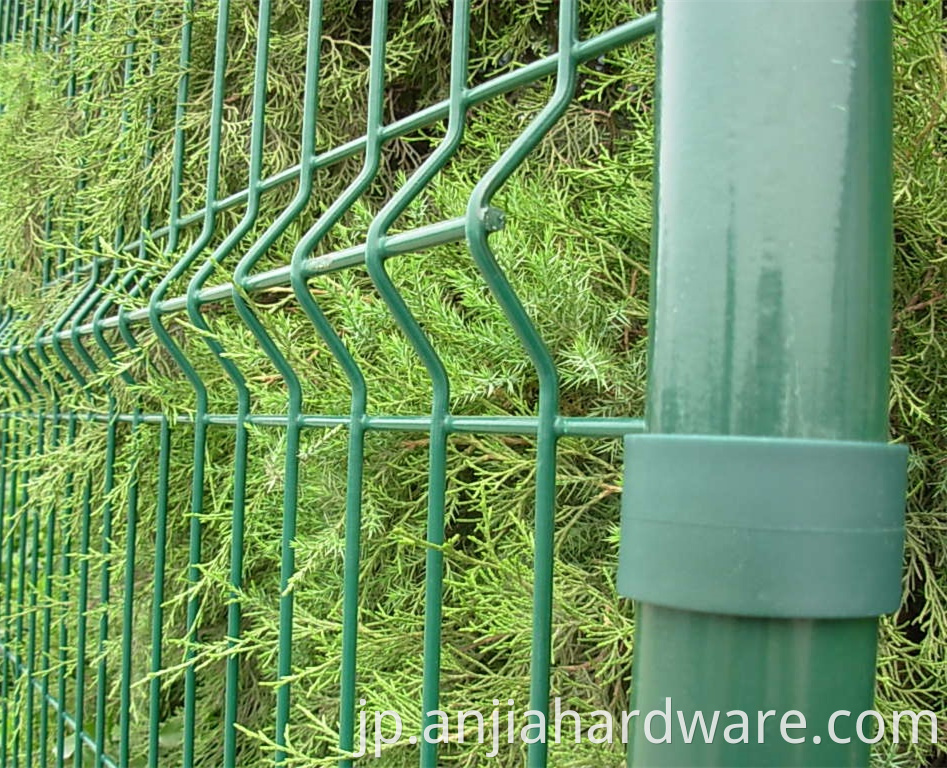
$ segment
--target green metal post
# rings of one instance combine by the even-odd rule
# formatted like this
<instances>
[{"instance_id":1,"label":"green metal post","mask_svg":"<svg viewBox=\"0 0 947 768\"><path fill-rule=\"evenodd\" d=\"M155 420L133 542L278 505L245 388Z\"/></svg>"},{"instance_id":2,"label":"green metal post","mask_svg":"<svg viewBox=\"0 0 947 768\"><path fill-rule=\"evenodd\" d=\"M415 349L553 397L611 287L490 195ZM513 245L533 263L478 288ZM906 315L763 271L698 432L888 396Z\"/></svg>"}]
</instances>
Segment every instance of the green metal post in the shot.
<instances>
[{"instance_id":1,"label":"green metal post","mask_svg":"<svg viewBox=\"0 0 947 768\"><path fill-rule=\"evenodd\" d=\"M873 451L888 439L887 409L891 275L891 6L885 1L843 0L815 5L777 0L695 2L663 0L659 12L659 143L656 166L650 368L646 419L649 435L761 437L760 445L821 442L829 453L856 444ZM856 577L841 565L836 579L819 581L805 598L788 593L747 611L673 605L644 597L640 589L622 589L639 601L631 704L642 713L631 730L630 766L867 766L869 747L854 735L857 714L872 707L878 615L897 605L897 555L894 576L886 569L884 598L873 611L826 603L825 593L857 589ZM688 745L680 735L678 709L690 724L694 711L720 711L720 725L711 745L698 735ZM671 698L672 743L652 743L641 721L649 710L663 710ZM722 731L737 708L750 718L749 743L728 744ZM789 709L802 712L808 728L788 732L803 742L792 745L780 736L780 719ZM739 593L724 600L751 603L759 580L749 571L735 579ZM728 529L733 569L743 563L744 530ZM750 464L731 468L737 487L758 484ZM700 536L711 537L725 526L707 510ZM782 478L788 506L800 507L792 474ZM888 552L900 548L899 531L893 526L882 531ZM765 722L763 743L757 742L758 712L776 711ZM828 732L829 716L839 709L853 713L835 720L836 743ZM657 555L680 560L680 572L690 567L678 550ZM664 728L652 721L652 737L660 737ZM865 555L864 575L877 566Z\"/></svg>"}]
</instances>

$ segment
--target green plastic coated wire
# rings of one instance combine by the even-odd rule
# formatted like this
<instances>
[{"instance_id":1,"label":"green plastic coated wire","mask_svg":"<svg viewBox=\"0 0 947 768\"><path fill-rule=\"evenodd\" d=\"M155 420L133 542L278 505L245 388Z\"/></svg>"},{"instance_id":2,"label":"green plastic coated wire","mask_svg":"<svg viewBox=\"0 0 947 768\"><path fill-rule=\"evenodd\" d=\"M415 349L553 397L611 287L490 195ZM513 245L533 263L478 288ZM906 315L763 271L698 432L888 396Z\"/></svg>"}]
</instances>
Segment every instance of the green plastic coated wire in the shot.
<instances>
[{"instance_id":1,"label":"green plastic coated wire","mask_svg":"<svg viewBox=\"0 0 947 768\"><path fill-rule=\"evenodd\" d=\"M196 399L193 452L193 476L191 490L188 581L194 588L200 580L201 540L201 515L203 508L204 491L206 434L207 424L204 418L207 412L208 393L204 381L162 322L157 307L171 283L183 275L209 243L216 229L215 204L219 179L220 148L226 64L229 0L221 0L218 11L217 36L214 56L213 89L205 205L206 212L201 231L192 244L160 282L151 295L149 305L151 326L160 342L183 373L194 390ZM183 765L190 768L194 761L193 747L196 712L196 691L197 681L194 660L196 652L200 600L195 591L188 599L186 612L187 634L183 728ZM190 64L190 34L193 3L188 0L182 37L182 71ZM188 80L183 74L178 87L186 93ZM179 147L183 158L183 145L179 145L176 136L175 159L177 163ZM178 213L176 208L172 213L176 220Z\"/></svg>"},{"instance_id":2,"label":"green plastic coated wire","mask_svg":"<svg viewBox=\"0 0 947 768\"><path fill-rule=\"evenodd\" d=\"M231 595L227 610L227 635L229 648L233 650L239 641L241 630L241 614L240 601L243 577L244 535L244 512L246 496L248 436L246 417L250 408L250 395L245 378L237 365L227 357L223 347L212 334L196 296L218 267L235 249L255 224L259 211L260 196L259 183L262 171L268 56L270 7L265 0L259 5L256 58L253 85L253 98L248 179L249 197L246 211L242 219L227 235L189 282L187 290L187 310L190 321L203 332L202 338L236 388L237 404L235 435L230 576ZM233 768L237 761L236 727L239 692L240 657L235 651L227 655L225 679L223 737L223 766ZM218 13L224 14L225 9L222 5Z\"/></svg>"},{"instance_id":3,"label":"green plastic coated wire","mask_svg":"<svg viewBox=\"0 0 947 768\"><path fill-rule=\"evenodd\" d=\"M642 419L560 414L557 365L491 247L490 235L504 228L506 216L493 201L573 102L579 65L655 31L653 13L580 42L576 0L560 0L555 53L471 86L471 0L452 0L449 88L444 99L387 123L386 54L395 12L387 0L371 0L365 133L336 146L317 147L324 0L308 1L299 152L292 165L266 177L270 56L274 35L271 0L255 2L253 92L227 92L237 6L223 0L211 5L216 37L209 65L210 111L205 115L188 115L197 66L191 38L206 9L184 0L180 16L156 9L147 19L135 3L123 7L125 35L116 37L123 65L110 79L96 77L83 57L99 17L114 23L119 11L87 0L0 0L0 57L22 56L57 63L55 89L76 114L79 133L97 130L97 89L118 89L121 111L113 146L123 162L133 155L132 136L142 136L141 173L150 180L132 194L134 209L97 232L87 216L97 157L84 157L69 194L43 193L40 296L57 302L55 311L35 324L13 307L0 307L0 741L0 765L66 768L216 764L234 768L245 763L241 709L246 683L247 518L252 428L278 429L285 436L279 529L280 593L266 596L278 611L271 732L266 736L275 766L293 765L294 687L303 662L293 587L301 493L300 452L304 430L346 430L346 475L340 615L328 617L341 631L337 688L324 694L338 702L338 741L325 749L342 768L356 766L357 703L367 681L359 659L365 444L368 432L424 433L428 440L420 702L421 730L435 723L442 696L445 520L452 434L533 436L536 448L530 708L548 716L550 694L557 444L560 437L611 438L644 430ZM448 244L467 245L473 272L498 304L537 373L540 394L535 415L452 414L451 381L439 350L389 270L391 260ZM368 413L368 386L352 338L320 304L318 285L335 272L352 269L364 273L430 379L430 409L416 414ZM469 191L463 215L391 232L460 151L477 106L551 77L555 88L544 107ZM213 712L203 711L200 690L211 668L203 665L205 564L202 518L213 506L208 471L208 430L234 430L225 461L232 462L228 575L222 589L223 698ZM319 386L270 330L253 297L284 287L347 381L350 397L344 414L306 411L305 388ZM363 199L375 193L391 142L422 130L443 131L440 142L375 211L351 245L332 251L326 245ZM222 303L233 312L278 373L287 398L284 412L267 412L251 398L254 370L216 334L210 306ZM169 604L175 469L186 463L188 477L181 621ZM172 363L193 392L193 408L182 414L148 404L147 389L157 356ZM103 471L65 471L60 499L36 501L58 453L93 446ZM174 667L183 682L180 745L169 751L161 728L171 692L166 649L176 641L183 650ZM226 132L244 128L248 159L243 190L226 186L223 150ZM211 413L217 383L178 332L198 337L234 391L232 411ZM347 169L351 158L360 159L342 191L313 213L317 171ZM174 108L152 93L142 100L135 88L163 77L164 41L174 41ZM207 173L198 199L184 211L190 144L201 147ZM164 132L171 131L168 184L150 179ZM220 728L219 752L198 754L199 728ZM250 96L248 119L229 125L228 97ZM417 758L422 768L439 765L437 744L419 740ZM296 232L288 262L268 262L278 242ZM545 742L529 744L528 766L548 765ZM295 184L289 203L274 212L267 196ZM133 645L145 621L150 645L146 652ZM144 536L154 547L153 561L141 562ZM135 687L147 702L147 723L142 721ZM206 126L206 145L190 138ZM165 213L157 214L159 194L167 196ZM164 267L149 259L160 248ZM240 218L223 215L243 205Z\"/></svg>"}]
</instances>

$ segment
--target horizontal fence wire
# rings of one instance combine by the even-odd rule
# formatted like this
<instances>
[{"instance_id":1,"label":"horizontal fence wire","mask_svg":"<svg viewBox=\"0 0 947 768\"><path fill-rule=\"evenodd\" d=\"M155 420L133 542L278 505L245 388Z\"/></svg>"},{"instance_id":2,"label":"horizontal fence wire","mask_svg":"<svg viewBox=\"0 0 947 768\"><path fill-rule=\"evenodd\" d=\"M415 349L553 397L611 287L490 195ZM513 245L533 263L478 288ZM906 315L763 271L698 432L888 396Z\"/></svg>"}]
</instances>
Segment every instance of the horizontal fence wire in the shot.
<instances>
[{"instance_id":1,"label":"horizontal fence wire","mask_svg":"<svg viewBox=\"0 0 947 768\"><path fill-rule=\"evenodd\" d=\"M265 738L276 766L299 760L291 739L296 648L302 631L294 615L302 431L343 429L347 443L341 611L341 667L332 697L338 701L337 765L352 766L358 726L359 663L361 538L366 433L423 433L427 442L426 518L420 728L429 727L440 704L448 436L478 433L535 437L532 602L529 709L549 715L557 447L561 437L609 438L643 430L642 419L563 413L555 361L492 250L490 236L508 224L493 198L574 103L579 66L655 31L654 13L580 41L576 0L560 0L555 53L470 86L471 0L452 0L449 95L426 108L386 123L386 47L391 35L388 0L358 4L371 15L365 134L328 150L317 150L323 2L311 0L305 10L306 44L298 163L265 175L271 0L251 6L256 46L247 141L249 160L245 188L227 193L221 185L232 17L231 0L214 3L215 45L207 87L212 91L207 142L191 148L195 62L209 54L191 47L200 9L187 0L179 19L130 13L113 86L126 96L114 151L127 156L140 140L143 170L155 163L154 127L163 120L174 134L167 214L152 210L150 188L133 190L139 215L114 222L112 232L88 231L81 211L71 213L52 195L45 202L42 243L43 287L53 309L40 322L9 306L0 323L0 376L5 379L0 446L0 584L3 588L0 765L158 766L172 743L175 764L197 765L196 736L200 728L221 728L220 765L241 765L241 660L244 637L246 499L253 429L279 430L282 440L277 647L273 651L273 721ZM451 383L441 355L389 272L389 259L463 242L488 294L498 303L538 376L535 415L457 414L451 410ZM320 305L319 280L342 270L358 270L381 298L431 380L431 411L410 415L369 413L366 372L352 351L353 334ZM58 61L54 84L87 132L95 129L97 112L91 80L80 77L84 40L108 19L109 5L86 0L0 0L1 53ZM393 233L392 228L460 150L476 107L552 77L549 99L469 191L464 215ZM285 343L262 321L257 299L277 288L307 320L347 379L351 395L347 412L319 414L306 410L305 377ZM214 509L208 462L221 460L232 468L223 667L203 666L199 652L207 623L200 590L208 557L202 529ZM378 180L384 148L399 139L439 125L444 136L363 227L360 244L335 249L331 232ZM228 352L212 323L211 310L224 303L267 358L287 396L285 413L258 412L249 381L259 372ZM136 85L165 67L156 44L137 49L148 38L174 38L178 56L173 103L144 104L145 133L134 132ZM159 362L185 378L193 394L194 408L184 414L171 402L149 410L143 386ZM316 173L361 158L351 182L310 222ZM181 653L175 660L182 709L179 733L163 732L159 712L168 693L166 654L173 626ZM206 345L234 392L233 411L219 411L220 395L197 364L181 329ZM32 499L57 472L57 456L97 450L102 471L65 472L58 499ZM182 211L186 165L197 151L205 151L206 184L193 211ZM187 530L170 529L172 474L179 465L189 479ZM170 548L187 549L185 602L166 600ZM211 673L223 676L223 698L214 714L200 711L198 689ZM227 457L208 456L208 429L232 430ZM266 257L283 237L294 238L290 262L272 267ZM144 695L149 713L146 738L140 739L132 721L138 695ZM149 530L138 530L144 487L157 499ZM260 215L264 200L294 185L279 213ZM528 765L547 765L545 740L529 744ZM420 742L420 766L438 765L437 744ZM142 621L150 627L150 648L134 648L131 640ZM141 562L142 536L148 538L154 561ZM75 192L81 195L88 181L80 173Z\"/></svg>"}]
</instances>

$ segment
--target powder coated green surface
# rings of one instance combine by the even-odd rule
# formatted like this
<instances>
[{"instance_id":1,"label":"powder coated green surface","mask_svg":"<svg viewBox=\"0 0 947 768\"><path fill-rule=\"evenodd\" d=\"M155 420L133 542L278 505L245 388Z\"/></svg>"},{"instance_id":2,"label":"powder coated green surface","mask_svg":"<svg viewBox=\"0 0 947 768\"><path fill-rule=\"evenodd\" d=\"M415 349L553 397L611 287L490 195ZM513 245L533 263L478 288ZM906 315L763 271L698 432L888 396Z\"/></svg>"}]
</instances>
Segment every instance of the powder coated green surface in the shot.
<instances>
[{"instance_id":1,"label":"powder coated green surface","mask_svg":"<svg viewBox=\"0 0 947 768\"><path fill-rule=\"evenodd\" d=\"M660 6L658 144L647 420L648 433L744 436L886 442L891 278L891 5L886 2L799 3L667 0ZM637 727L629 752L630 766L867 766L869 747L863 743L836 744L826 737L827 714L835 710L863 711L872 707L877 620L742 618L677 610L644 603L639 606L632 688L632 707L645 711L664 708L665 696L687 714L699 709L802 710L811 724L804 744L791 745L772 737L762 744L701 743L651 744Z\"/></svg>"}]
</instances>

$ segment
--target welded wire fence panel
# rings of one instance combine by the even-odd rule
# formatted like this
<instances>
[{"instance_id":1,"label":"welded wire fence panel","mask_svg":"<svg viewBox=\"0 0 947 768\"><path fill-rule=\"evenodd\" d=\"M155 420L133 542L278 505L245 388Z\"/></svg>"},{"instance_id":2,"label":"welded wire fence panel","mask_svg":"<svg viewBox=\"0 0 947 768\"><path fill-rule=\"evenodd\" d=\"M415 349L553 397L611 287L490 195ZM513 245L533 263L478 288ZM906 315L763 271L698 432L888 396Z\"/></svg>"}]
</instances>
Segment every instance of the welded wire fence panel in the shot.
<instances>
[{"instance_id":1,"label":"welded wire fence panel","mask_svg":"<svg viewBox=\"0 0 947 768\"><path fill-rule=\"evenodd\" d=\"M365 696L384 703L386 673L402 664L421 674L403 739L390 753L391 764L476 760L458 744L405 743L438 721L430 712L457 704L451 685L463 663L503 671L502 649L489 661L491 606L466 617L452 593L477 590L481 552L503 545L478 539L449 511L471 472L528 490L516 525L532 544L527 573L497 557L492 568L526 615L528 680L514 676L499 696L528 687L528 709L549 715L553 664L557 449L562 440L604 440L641 430L639 419L577 411L560 384L560 368L520 288L536 276L508 274L494 239L506 228L505 248L518 248L514 212L502 210L497 196L574 107L584 68L607 69L609 56L654 31L653 15L581 30L577 0L562 0L546 31L547 50L534 46L511 66L512 53L470 56L497 21L467 0L436 4L437 25L413 31L410 4L360 1L348 10L311 0L308 8L269 0L199 4L2 0L3 57L28 61L62 106L63 124L49 127L61 139L104 134L102 153L60 172L41 192L43 216L28 222L43 280L4 310L0 356L5 401L0 432L0 586L3 595L0 765L353 765ZM492 371L459 371L429 325L460 299L438 293L432 304L411 273L428 257L463 276L467 301L484 314L483 343L501 325L516 335L516 364L532 384L527 392ZM411 34L446 41L451 55L441 88L411 96L429 106L405 112L400 103L411 75L402 41ZM363 587L367 576L405 557L400 603ZM369 494L373 485L398 474L403 460L427 477L384 503ZM373 535L386 502L392 510L424 508L420 525L386 529L384 557ZM405 392L424 390L424 398L378 395L371 382L384 367L404 371ZM436 186L467 149L474 131L479 172ZM491 103L516 120L486 154ZM356 139L330 106L365 103ZM517 405L490 409L469 394L474 380ZM407 627L396 646L377 648L378 628L386 622ZM547 765L547 740L537 738L516 761ZM350 54L362 63L347 91L326 73L351 66ZM313 580L328 583L332 602L320 603L302 589ZM501 437L484 461L472 459L479 436ZM352 306L371 306L375 324L365 333ZM358 16L351 39L338 38L339 17ZM104 190L125 203L106 211L98 202ZM110 168L137 182L116 190ZM452 206L431 204L432 189L451 197ZM615 68L611 81L627 89L626 74ZM459 629L444 637L445 610ZM468 500L490 516L490 500ZM19 255L3 254L17 272ZM410 66L426 67L422 50Z\"/></svg>"}]
</instances>

